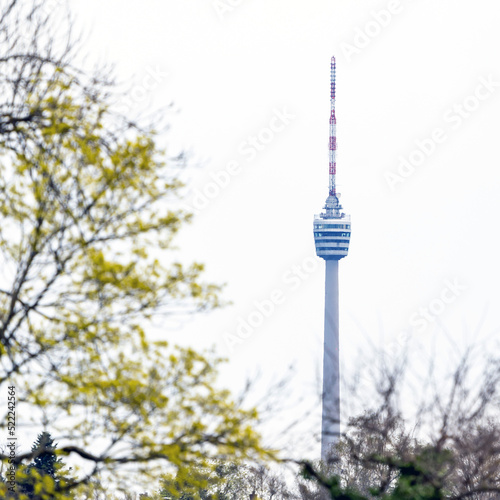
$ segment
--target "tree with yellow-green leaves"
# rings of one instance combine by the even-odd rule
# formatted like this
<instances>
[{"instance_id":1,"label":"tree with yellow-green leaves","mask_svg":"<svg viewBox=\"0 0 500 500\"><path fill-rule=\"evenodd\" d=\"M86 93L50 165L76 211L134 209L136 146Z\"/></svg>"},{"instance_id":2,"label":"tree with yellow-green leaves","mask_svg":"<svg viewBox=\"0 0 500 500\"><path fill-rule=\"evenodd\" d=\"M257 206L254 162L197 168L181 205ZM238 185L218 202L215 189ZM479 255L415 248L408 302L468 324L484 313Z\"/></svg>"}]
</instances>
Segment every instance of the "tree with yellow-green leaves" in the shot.
<instances>
[{"instance_id":1,"label":"tree with yellow-green leaves","mask_svg":"<svg viewBox=\"0 0 500 500\"><path fill-rule=\"evenodd\" d=\"M155 132L112 113L112 83L99 71L90 77L72 66L76 47L69 32L66 41L51 35L61 29L42 1L25 2L0 0L0 270L0 393L6 402L7 387L15 387L17 436L20 444L27 425L37 431L46 427L59 442L58 454L78 458L76 478L56 483L48 476L34 486L35 498L62 498L70 491L85 498L85 489L98 477L117 491L170 470L181 476L193 466L202 467L216 460L263 456L263 450L255 430L256 411L240 409L227 391L216 388L217 365L222 361L213 354L172 346L164 341L149 341L146 332L149 322L157 316L218 307L220 287L202 281L202 264L183 265L174 261L168 252L177 230L190 219L190 214L171 207L181 185L177 177L176 161L158 148ZM20 464L33 458L33 453L19 449L14 460L7 451L1 456L5 468L14 467L20 475ZM22 498L21 493L7 483L0 484L0 497ZM7 407L3 404L2 433L7 436Z\"/></svg>"}]
</instances>

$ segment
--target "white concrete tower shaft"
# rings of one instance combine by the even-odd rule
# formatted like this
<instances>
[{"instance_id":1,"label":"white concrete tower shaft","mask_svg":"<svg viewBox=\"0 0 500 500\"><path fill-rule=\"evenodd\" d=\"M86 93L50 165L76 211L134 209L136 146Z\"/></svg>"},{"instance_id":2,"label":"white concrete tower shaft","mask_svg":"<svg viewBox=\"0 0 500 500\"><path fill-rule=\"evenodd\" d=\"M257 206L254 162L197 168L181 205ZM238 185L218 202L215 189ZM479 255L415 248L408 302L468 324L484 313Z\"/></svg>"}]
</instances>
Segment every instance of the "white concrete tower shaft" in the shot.
<instances>
[{"instance_id":1,"label":"white concrete tower shaft","mask_svg":"<svg viewBox=\"0 0 500 500\"><path fill-rule=\"evenodd\" d=\"M324 332L323 375L323 392L322 425L321 454L322 459L326 460L340 434L340 420L341 416L340 397L340 367L339 344L339 283L338 274L339 260L325 260L325 299Z\"/></svg>"},{"instance_id":2,"label":"white concrete tower shaft","mask_svg":"<svg viewBox=\"0 0 500 500\"><path fill-rule=\"evenodd\" d=\"M336 79L335 70L335 58L331 60L331 102L329 156L329 192L325 203L324 212L314 217L314 234L317 255L325 260L325 308L324 333L323 378L321 452L322 459L326 460L334 451L333 446L337 443L340 433L341 410L340 389L339 312L339 260L347 255L349 246L351 230L351 221L349 216L342 212L342 208L339 202L339 195L336 190L336 154L337 144L336 137L335 92Z\"/></svg>"}]
</instances>

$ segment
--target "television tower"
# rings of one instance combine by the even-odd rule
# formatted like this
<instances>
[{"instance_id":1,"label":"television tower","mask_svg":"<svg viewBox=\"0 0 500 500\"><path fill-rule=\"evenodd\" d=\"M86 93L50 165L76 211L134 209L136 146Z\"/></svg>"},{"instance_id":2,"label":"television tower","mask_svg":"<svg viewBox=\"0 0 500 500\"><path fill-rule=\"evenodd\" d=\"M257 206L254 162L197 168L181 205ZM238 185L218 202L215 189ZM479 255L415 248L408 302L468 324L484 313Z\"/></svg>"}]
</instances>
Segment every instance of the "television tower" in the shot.
<instances>
[{"instance_id":1,"label":"television tower","mask_svg":"<svg viewBox=\"0 0 500 500\"><path fill-rule=\"evenodd\" d=\"M339 301L338 272L339 260L347 255L351 231L351 217L342 212L342 207L339 201L340 194L336 192L336 153L337 149L336 132L335 100L336 68L335 57L331 58L331 93L330 97L331 105L329 151L329 193L322 213L314 216L314 236L317 255L325 260L325 307L323 373L322 413L321 458L326 461L333 451L332 447L337 442L340 435L340 371L339 348Z\"/></svg>"}]
</instances>

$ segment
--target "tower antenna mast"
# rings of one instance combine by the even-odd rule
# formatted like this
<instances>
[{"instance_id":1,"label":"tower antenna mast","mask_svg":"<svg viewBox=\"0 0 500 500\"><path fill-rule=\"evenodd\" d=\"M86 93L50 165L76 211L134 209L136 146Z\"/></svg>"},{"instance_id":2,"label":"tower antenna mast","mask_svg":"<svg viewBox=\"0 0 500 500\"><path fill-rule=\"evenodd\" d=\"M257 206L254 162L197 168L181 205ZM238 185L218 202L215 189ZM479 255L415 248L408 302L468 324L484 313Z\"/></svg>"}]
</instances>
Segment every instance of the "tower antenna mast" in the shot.
<instances>
[{"instance_id":1,"label":"tower antenna mast","mask_svg":"<svg viewBox=\"0 0 500 500\"><path fill-rule=\"evenodd\" d=\"M331 60L331 84L330 101L331 105L330 126L329 156L329 195L336 197L336 185L335 181L336 171L336 127L335 104L336 80L336 63L334 55Z\"/></svg>"},{"instance_id":2,"label":"tower antenna mast","mask_svg":"<svg viewBox=\"0 0 500 500\"><path fill-rule=\"evenodd\" d=\"M330 121L329 154L329 194L324 207L326 211L325 218L339 217L342 208L339 202L339 196L336 190L336 156L337 148L336 125L336 116L335 112L336 96L336 61L334 55L331 60L331 68L330 99L331 106Z\"/></svg>"}]
</instances>

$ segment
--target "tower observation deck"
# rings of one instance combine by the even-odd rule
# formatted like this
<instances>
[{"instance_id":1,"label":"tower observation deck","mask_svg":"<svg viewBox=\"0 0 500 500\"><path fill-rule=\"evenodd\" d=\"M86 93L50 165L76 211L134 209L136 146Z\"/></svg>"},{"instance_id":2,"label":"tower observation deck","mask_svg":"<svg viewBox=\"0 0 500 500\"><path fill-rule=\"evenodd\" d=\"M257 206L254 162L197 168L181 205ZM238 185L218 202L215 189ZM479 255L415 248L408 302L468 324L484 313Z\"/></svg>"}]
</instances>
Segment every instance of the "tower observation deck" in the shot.
<instances>
[{"instance_id":1,"label":"tower observation deck","mask_svg":"<svg viewBox=\"0 0 500 500\"><path fill-rule=\"evenodd\" d=\"M316 252L318 256L326 260L339 260L347 255L349 246L351 230L351 221L350 216L343 214L340 217L322 218L323 214L315 216L314 223L314 235L316 247Z\"/></svg>"},{"instance_id":2,"label":"tower observation deck","mask_svg":"<svg viewBox=\"0 0 500 500\"><path fill-rule=\"evenodd\" d=\"M314 216L314 236L317 255L325 260L325 306L323 374L322 419L321 448L322 459L326 461L335 453L334 446L337 442L340 435L340 382L339 333L339 303L338 270L339 260L348 255L351 232L351 218L342 211L336 187L336 153L337 149L335 105L336 65L334 56L331 63L331 93L330 97L331 105L329 151L329 193L321 214Z\"/></svg>"}]
</instances>

